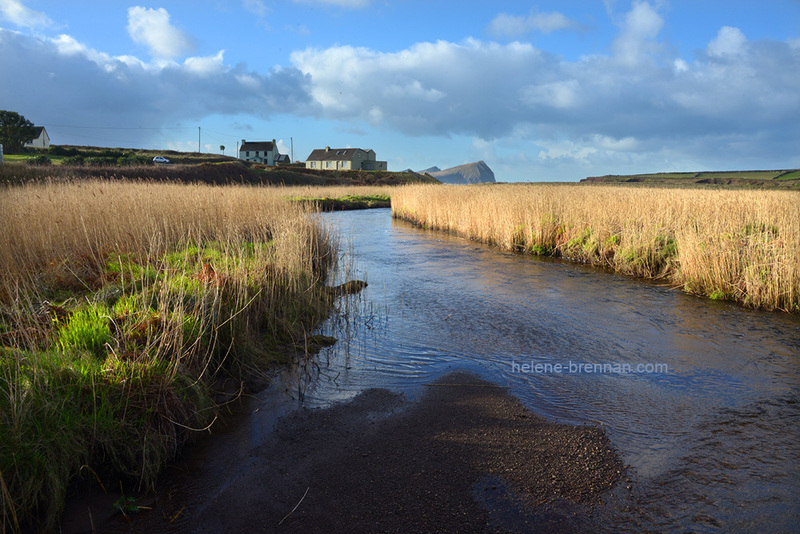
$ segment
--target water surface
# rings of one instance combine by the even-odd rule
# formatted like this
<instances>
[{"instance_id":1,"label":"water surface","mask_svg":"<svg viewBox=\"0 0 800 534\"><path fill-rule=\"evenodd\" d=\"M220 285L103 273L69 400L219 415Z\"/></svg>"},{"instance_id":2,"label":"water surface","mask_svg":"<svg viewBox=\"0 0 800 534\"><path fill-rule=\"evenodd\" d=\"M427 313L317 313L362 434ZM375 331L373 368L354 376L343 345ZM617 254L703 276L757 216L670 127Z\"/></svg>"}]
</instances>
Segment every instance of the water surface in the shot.
<instances>
[{"instance_id":1,"label":"water surface","mask_svg":"<svg viewBox=\"0 0 800 534\"><path fill-rule=\"evenodd\" d=\"M750 311L735 305L696 298L672 289L578 265L509 253L438 233L426 232L390 218L389 209L326 214L322 217L349 243L347 278L367 279L369 286L359 297L340 303L349 311L347 319L333 317L321 330L341 340L321 354L311 373L287 374L283 388L301 395L305 404L321 406L349 398L368 387L387 387L415 397L427 384L450 369L468 369L507 387L536 413L565 422L599 424L606 429L634 478L629 511L614 510L606 526L609 530L716 531L797 531L800 520L800 319L785 314ZM603 372L586 372L586 364L608 364Z\"/></svg>"}]
</instances>

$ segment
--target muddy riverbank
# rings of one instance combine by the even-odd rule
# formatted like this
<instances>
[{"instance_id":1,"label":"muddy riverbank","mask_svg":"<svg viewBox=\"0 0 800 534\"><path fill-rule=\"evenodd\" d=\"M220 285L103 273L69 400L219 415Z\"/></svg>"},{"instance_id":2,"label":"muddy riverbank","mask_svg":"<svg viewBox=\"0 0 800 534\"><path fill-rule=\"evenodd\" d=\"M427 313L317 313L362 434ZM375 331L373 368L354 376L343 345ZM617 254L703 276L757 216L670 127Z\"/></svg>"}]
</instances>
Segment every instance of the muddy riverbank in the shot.
<instances>
[{"instance_id":1,"label":"muddy riverbank","mask_svg":"<svg viewBox=\"0 0 800 534\"><path fill-rule=\"evenodd\" d=\"M465 372L453 372L430 384L415 403L386 389L368 389L349 402L324 409L300 409L279 420L273 433L244 459L209 484L201 482L202 493L164 486L151 511L141 513L129 523L120 517L106 525L108 532L235 532L242 531L329 532L566 532L585 530L611 488L626 484L623 464L601 428L559 424L534 415L504 388Z\"/></svg>"}]
</instances>

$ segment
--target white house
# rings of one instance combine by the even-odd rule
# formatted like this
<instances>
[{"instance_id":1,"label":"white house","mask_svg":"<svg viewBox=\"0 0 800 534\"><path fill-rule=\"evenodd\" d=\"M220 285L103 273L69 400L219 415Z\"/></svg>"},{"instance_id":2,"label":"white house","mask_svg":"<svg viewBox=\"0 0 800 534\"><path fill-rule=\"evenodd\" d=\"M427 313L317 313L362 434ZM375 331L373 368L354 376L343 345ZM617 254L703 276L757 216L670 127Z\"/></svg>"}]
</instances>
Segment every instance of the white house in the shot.
<instances>
[{"instance_id":1,"label":"white house","mask_svg":"<svg viewBox=\"0 0 800 534\"><path fill-rule=\"evenodd\" d=\"M376 154L373 149L347 148L333 149L327 147L324 149L317 149L313 151L306 160L306 168L311 169L340 170L387 170L387 161L376 161Z\"/></svg>"},{"instance_id":2,"label":"white house","mask_svg":"<svg viewBox=\"0 0 800 534\"><path fill-rule=\"evenodd\" d=\"M275 166L281 155L279 154L275 138L270 142L248 142L243 139L239 151L239 159L245 161L250 161L263 164L270 166Z\"/></svg>"},{"instance_id":3,"label":"white house","mask_svg":"<svg viewBox=\"0 0 800 534\"><path fill-rule=\"evenodd\" d=\"M31 140L25 143L24 147L29 148L49 148L50 144L50 139L44 127L35 127L35 137Z\"/></svg>"}]
</instances>

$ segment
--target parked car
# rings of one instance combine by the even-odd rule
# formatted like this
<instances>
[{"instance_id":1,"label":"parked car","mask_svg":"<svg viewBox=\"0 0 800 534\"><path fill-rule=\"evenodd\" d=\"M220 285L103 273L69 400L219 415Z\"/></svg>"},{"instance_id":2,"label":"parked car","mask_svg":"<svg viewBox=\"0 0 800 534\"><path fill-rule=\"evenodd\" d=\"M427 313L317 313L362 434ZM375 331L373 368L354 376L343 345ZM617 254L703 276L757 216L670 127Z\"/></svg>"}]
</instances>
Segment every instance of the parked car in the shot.
<instances>
[{"instance_id":1,"label":"parked car","mask_svg":"<svg viewBox=\"0 0 800 534\"><path fill-rule=\"evenodd\" d=\"M160 164L165 164L169 163L169 159L166 158L161 156L156 156L153 158L153 162L157 164L162 163Z\"/></svg>"}]
</instances>

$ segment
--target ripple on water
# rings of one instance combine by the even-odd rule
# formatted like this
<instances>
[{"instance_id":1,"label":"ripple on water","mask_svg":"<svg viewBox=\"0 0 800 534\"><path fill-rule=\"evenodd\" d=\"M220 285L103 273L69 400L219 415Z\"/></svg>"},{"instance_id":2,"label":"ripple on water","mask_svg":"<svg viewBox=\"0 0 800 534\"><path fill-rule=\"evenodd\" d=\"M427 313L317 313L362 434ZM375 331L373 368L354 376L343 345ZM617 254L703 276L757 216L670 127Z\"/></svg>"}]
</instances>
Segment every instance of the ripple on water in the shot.
<instances>
[{"instance_id":1,"label":"ripple on water","mask_svg":"<svg viewBox=\"0 0 800 534\"><path fill-rule=\"evenodd\" d=\"M664 287L579 266L506 253L455 238L423 231L390 219L388 210L324 214L325 220L338 227L352 245L353 271L367 275L370 286L349 303L352 320L326 323L321 330L341 341L319 356L320 369L304 382L306 401L315 406L346 399L369 387L390 387L414 398L425 384L451 369L466 368L509 388L534 412L566 422L602 424L636 478L632 501L610 514L613 530L725 531L794 530L800 522L800 417L797 393L800 389L800 321L797 317L754 311L691 297ZM594 373L523 373L511 366L518 362L567 365L574 363L666 364L668 372Z\"/></svg>"}]
</instances>

